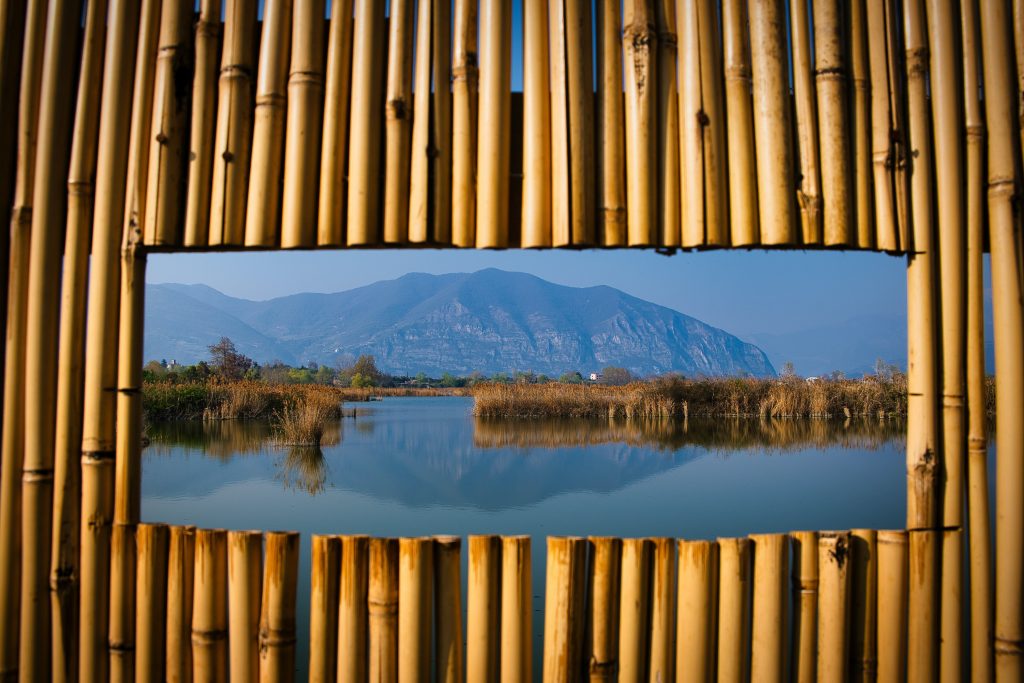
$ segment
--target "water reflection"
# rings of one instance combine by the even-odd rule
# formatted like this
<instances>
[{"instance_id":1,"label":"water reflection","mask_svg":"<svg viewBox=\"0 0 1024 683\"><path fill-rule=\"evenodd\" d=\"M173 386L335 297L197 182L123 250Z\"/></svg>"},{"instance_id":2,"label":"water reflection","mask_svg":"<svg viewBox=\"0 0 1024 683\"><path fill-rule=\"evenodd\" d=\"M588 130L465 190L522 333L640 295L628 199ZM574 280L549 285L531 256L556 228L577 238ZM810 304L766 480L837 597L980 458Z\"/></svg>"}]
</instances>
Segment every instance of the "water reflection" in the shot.
<instances>
[{"instance_id":1,"label":"water reflection","mask_svg":"<svg viewBox=\"0 0 1024 683\"><path fill-rule=\"evenodd\" d=\"M281 463L277 479L283 483L285 489L301 491L310 495L316 495L324 491L328 476L328 469L323 452L320 447L290 447Z\"/></svg>"}]
</instances>

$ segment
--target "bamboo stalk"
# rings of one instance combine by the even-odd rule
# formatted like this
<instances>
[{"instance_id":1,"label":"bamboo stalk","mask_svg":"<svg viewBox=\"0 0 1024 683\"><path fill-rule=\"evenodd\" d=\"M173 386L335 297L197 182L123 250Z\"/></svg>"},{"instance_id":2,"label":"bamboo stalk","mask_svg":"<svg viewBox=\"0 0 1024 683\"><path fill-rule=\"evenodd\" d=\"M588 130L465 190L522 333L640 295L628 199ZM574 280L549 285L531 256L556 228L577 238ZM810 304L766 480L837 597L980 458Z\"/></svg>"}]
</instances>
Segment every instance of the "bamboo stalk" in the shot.
<instances>
[{"instance_id":1,"label":"bamboo stalk","mask_svg":"<svg viewBox=\"0 0 1024 683\"><path fill-rule=\"evenodd\" d=\"M464 680L463 657L461 578L461 539L456 536L439 536L434 538L434 662L435 680L439 683L460 683Z\"/></svg>"},{"instance_id":2,"label":"bamboo stalk","mask_svg":"<svg viewBox=\"0 0 1024 683\"><path fill-rule=\"evenodd\" d=\"M187 683L192 680L192 662L191 629L193 606L193 581L195 565L195 528L187 526L172 526L170 530L168 561L167 602L166 659L166 679L168 683Z\"/></svg>"},{"instance_id":3,"label":"bamboo stalk","mask_svg":"<svg viewBox=\"0 0 1024 683\"><path fill-rule=\"evenodd\" d=\"M138 607L136 618L137 657L136 678L140 681L156 681L165 680L166 662L166 630L169 544L169 527L164 524L139 524L136 534L136 544L138 555L137 583Z\"/></svg>"},{"instance_id":4,"label":"bamboo stalk","mask_svg":"<svg viewBox=\"0 0 1024 683\"><path fill-rule=\"evenodd\" d=\"M397 568L397 592L401 597L397 605L397 650L398 656L397 667L399 682L417 683L430 680L432 594L433 588L433 539L428 538L403 538L399 540Z\"/></svg>"},{"instance_id":5,"label":"bamboo stalk","mask_svg":"<svg viewBox=\"0 0 1024 683\"><path fill-rule=\"evenodd\" d=\"M379 146L382 99L381 77L383 56L386 46L384 4L370 0L356 0L356 19L353 38L348 160L347 230L346 239L348 246L372 245L380 240L377 217L380 158Z\"/></svg>"},{"instance_id":6,"label":"bamboo stalk","mask_svg":"<svg viewBox=\"0 0 1024 683\"><path fill-rule=\"evenodd\" d=\"M780 534L756 534L750 536L754 546L754 577L752 631L751 681L781 681L786 677L785 655L787 623L786 577L788 573L789 555L788 536Z\"/></svg>"},{"instance_id":7,"label":"bamboo stalk","mask_svg":"<svg viewBox=\"0 0 1024 683\"><path fill-rule=\"evenodd\" d=\"M602 681L609 682L617 680L618 658L618 637L622 540L617 538L605 537L592 537L587 540L589 549L586 623L590 625L587 631L585 656L588 663L589 682L596 683Z\"/></svg>"},{"instance_id":8,"label":"bamboo stalk","mask_svg":"<svg viewBox=\"0 0 1024 683\"><path fill-rule=\"evenodd\" d=\"M963 530L948 528L942 530L940 538L941 547L940 588L939 678L945 681L961 681L965 665L962 661L963 635L963 613L965 609L963 583L964 545Z\"/></svg>"},{"instance_id":9,"label":"bamboo stalk","mask_svg":"<svg viewBox=\"0 0 1024 683\"><path fill-rule=\"evenodd\" d=\"M676 631L676 579L677 581L675 542L668 538L653 538L652 543L652 564L653 568L651 590L652 599L651 610L649 669L649 681L670 681L675 679L676 661L675 653Z\"/></svg>"},{"instance_id":10,"label":"bamboo stalk","mask_svg":"<svg viewBox=\"0 0 1024 683\"><path fill-rule=\"evenodd\" d=\"M565 45L568 98L569 169L571 176L571 237L573 245L589 245L595 242L596 181L593 142L593 50L592 41L593 27L590 2L586 0L565 0Z\"/></svg>"},{"instance_id":11,"label":"bamboo stalk","mask_svg":"<svg viewBox=\"0 0 1024 683\"><path fill-rule=\"evenodd\" d=\"M725 89L729 184L730 243L734 246L746 246L759 242L757 184L751 90L751 68L747 9L746 2L739 0L724 0L721 7L722 15Z\"/></svg>"},{"instance_id":12,"label":"bamboo stalk","mask_svg":"<svg viewBox=\"0 0 1024 683\"><path fill-rule=\"evenodd\" d=\"M191 631L193 671L192 678L196 683L226 681L228 676L228 634L229 624L228 603L227 532L220 530L197 529L195 533L194 546L195 563Z\"/></svg>"},{"instance_id":13,"label":"bamboo stalk","mask_svg":"<svg viewBox=\"0 0 1024 683\"><path fill-rule=\"evenodd\" d=\"M850 544L852 556L850 609L851 613L849 670L852 681L874 681L877 673L877 663L878 555L877 532L869 529L856 529L851 531Z\"/></svg>"},{"instance_id":14,"label":"bamboo stalk","mask_svg":"<svg viewBox=\"0 0 1024 683\"><path fill-rule=\"evenodd\" d=\"M658 242L659 147L658 124L658 75L656 69L658 57L658 41L653 0L626 0L624 7L622 40L624 53L625 99L626 203L628 242L630 246L649 246ZM680 132L691 130L692 110L689 101L682 101L679 106L682 123ZM694 161L688 154L688 138L684 138L681 144L681 160ZM689 209L690 198L684 191L682 201L684 209ZM692 215L684 212L682 225L689 225ZM689 46L686 33L680 31L684 48ZM688 172L694 166L685 163ZM687 83L685 70L682 82ZM687 65L693 60L687 59L683 63ZM573 26L567 17L568 28ZM572 133L570 118L570 138Z\"/></svg>"},{"instance_id":15,"label":"bamboo stalk","mask_svg":"<svg viewBox=\"0 0 1024 683\"><path fill-rule=\"evenodd\" d=\"M220 25L221 0L200 0L198 19L195 26L195 37L194 76L192 86L192 105L189 144L184 234L184 246L204 246L208 243L210 207L217 92L217 59Z\"/></svg>"},{"instance_id":16,"label":"bamboo stalk","mask_svg":"<svg viewBox=\"0 0 1024 683\"><path fill-rule=\"evenodd\" d=\"M345 242L343 236L346 211L347 185L348 135L351 76L353 17L352 0L332 0L330 27L325 78L322 142L319 179L319 204L317 214L317 241L320 246L339 246Z\"/></svg>"},{"instance_id":17,"label":"bamboo stalk","mask_svg":"<svg viewBox=\"0 0 1024 683\"><path fill-rule=\"evenodd\" d=\"M371 538L369 542L369 587L368 591L369 619L369 681L373 683L397 680L398 636L398 599L399 543L397 539Z\"/></svg>"},{"instance_id":18,"label":"bamboo stalk","mask_svg":"<svg viewBox=\"0 0 1024 683\"><path fill-rule=\"evenodd\" d=\"M151 140L156 68L160 42L160 25L163 0L148 0L142 4L139 20L133 96L129 138L126 201L124 216L125 230L137 228L145 233L146 206L147 202L149 158Z\"/></svg>"},{"instance_id":19,"label":"bamboo stalk","mask_svg":"<svg viewBox=\"0 0 1024 683\"><path fill-rule=\"evenodd\" d=\"M543 677L545 683L566 683L577 680L583 664L581 660L584 635L584 592L583 588L586 556L586 540L576 537L548 537L545 600L545 619Z\"/></svg>"},{"instance_id":20,"label":"bamboo stalk","mask_svg":"<svg viewBox=\"0 0 1024 683\"><path fill-rule=\"evenodd\" d=\"M703 0L697 4L698 29L700 34L702 109L703 158L705 181L705 240L708 245L725 246L729 244L727 170L726 166L725 113L722 89L723 74L721 65L722 49L719 25L718 3L713 0Z\"/></svg>"},{"instance_id":21,"label":"bamboo stalk","mask_svg":"<svg viewBox=\"0 0 1024 683\"><path fill-rule=\"evenodd\" d=\"M791 577L794 607L793 618L792 661L793 680L800 683L816 681L817 672L817 640L819 588L818 533L814 531L801 531L790 534L793 553Z\"/></svg>"},{"instance_id":22,"label":"bamboo stalk","mask_svg":"<svg viewBox=\"0 0 1024 683\"><path fill-rule=\"evenodd\" d=\"M844 51L845 41L842 23L842 9L839 0L819 0L813 3L815 68L819 122L819 148L829 151L821 158L824 230L824 243L828 246L849 246L855 244L855 235L851 235L851 174L852 170L849 135L848 74L848 57Z\"/></svg>"},{"instance_id":23,"label":"bamboo stalk","mask_svg":"<svg viewBox=\"0 0 1024 683\"><path fill-rule=\"evenodd\" d=\"M884 1L866 2L866 16L870 70L871 134L871 155L875 216L876 245L879 250L894 251L900 247L894 179L896 160L892 132L893 128L890 107L890 78L887 31L888 15Z\"/></svg>"},{"instance_id":24,"label":"bamboo stalk","mask_svg":"<svg viewBox=\"0 0 1024 683\"><path fill-rule=\"evenodd\" d=\"M847 3L845 19L849 38L849 58L852 89L851 122L853 129L852 139L853 207L853 217L856 228L856 246L863 249L874 249L876 232L873 222L871 153L872 149L872 108L870 70L870 60L868 54L868 36L865 3Z\"/></svg>"},{"instance_id":25,"label":"bamboo stalk","mask_svg":"<svg viewBox=\"0 0 1024 683\"><path fill-rule=\"evenodd\" d=\"M624 140L623 60L620 36L622 32L621 2L617 0L601 0L596 5L597 67L597 86L596 107L598 155L598 242L603 246L624 246L626 242L626 195L625 191ZM676 114L678 123L678 104Z\"/></svg>"},{"instance_id":26,"label":"bamboo stalk","mask_svg":"<svg viewBox=\"0 0 1024 683\"><path fill-rule=\"evenodd\" d=\"M877 638L878 646L878 671L877 680L881 683L889 683L906 680L906 653L908 614L907 609L908 570L907 563L907 533L903 531L879 531L877 536L878 546L878 598L877 602L878 612Z\"/></svg>"},{"instance_id":27,"label":"bamboo stalk","mask_svg":"<svg viewBox=\"0 0 1024 683\"><path fill-rule=\"evenodd\" d=\"M309 102L293 102L289 96L288 55L292 54L293 60L301 63L303 48L317 42L315 37L304 35L293 55L291 46L294 0L268 0L264 6L252 136L251 158L245 219L245 246L250 247L273 247L280 243L281 199L285 129L285 118L291 106L297 115L300 109L308 112ZM289 119L289 135L294 127L301 131L309 131L313 121L294 121ZM292 234L290 245L294 246L299 235ZM313 27L307 24L297 30L308 30ZM308 5L316 4L318 0L309 0ZM315 59L319 59L321 53L315 52ZM322 26L322 21L312 22Z\"/></svg>"},{"instance_id":28,"label":"bamboo stalk","mask_svg":"<svg viewBox=\"0 0 1024 683\"><path fill-rule=\"evenodd\" d=\"M0 4L0 92L12 94L0 103L0 206L5 212L12 207L14 189L17 172L18 148L18 121L20 100L12 95L20 92L20 83L25 26L26 2L19 0L12 2L8 0ZM5 235L4 239L0 239L0 282L7 282L9 263L9 235ZM7 289L0 293L0 319L6 320ZM3 370L4 346L0 337L0 375Z\"/></svg>"},{"instance_id":29,"label":"bamboo stalk","mask_svg":"<svg viewBox=\"0 0 1024 683\"><path fill-rule=\"evenodd\" d=\"M253 132L252 75L254 70L257 0L227 0L224 12L224 33L219 81L209 220L209 245L214 246L243 244L245 236L247 197L252 150Z\"/></svg>"},{"instance_id":30,"label":"bamboo stalk","mask_svg":"<svg viewBox=\"0 0 1024 683\"><path fill-rule=\"evenodd\" d=\"M473 0L455 0L452 87L452 239L454 246L471 247L476 244L475 227L477 110L478 77L477 58L477 3ZM541 86L536 72L538 67L542 70L547 68L546 50L539 52L535 14L541 0L532 0L524 4L524 12L535 21L524 21L524 51L530 58L524 58L524 96L528 113L525 118L524 160L531 158L531 132L535 130L537 111L531 108L536 100L534 86ZM535 189L528 170L525 174L524 203L527 190ZM531 224L524 209L524 235ZM534 168L529 162L523 162L526 169ZM547 98L545 94L541 107L545 106Z\"/></svg>"},{"instance_id":31,"label":"bamboo stalk","mask_svg":"<svg viewBox=\"0 0 1024 683\"><path fill-rule=\"evenodd\" d=\"M941 539L938 532L931 530L908 530L909 544L907 597L908 611L907 659L907 680L922 681L936 680L938 672L938 651L936 644L939 629L938 616L935 606Z\"/></svg>"},{"instance_id":32,"label":"bamboo stalk","mask_svg":"<svg viewBox=\"0 0 1024 683\"><path fill-rule=\"evenodd\" d=\"M850 572L851 559L850 532L821 532L818 541L818 561L819 583L817 651L817 681L845 681L848 673Z\"/></svg>"},{"instance_id":33,"label":"bamboo stalk","mask_svg":"<svg viewBox=\"0 0 1024 683\"><path fill-rule=\"evenodd\" d=\"M790 130L788 85L784 31L784 8L781 0L753 0L749 9L753 103L758 185L759 221L762 245L790 245L796 242L791 186L793 175L789 136Z\"/></svg>"},{"instance_id":34,"label":"bamboo stalk","mask_svg":"<svg viewBox=\"0 0 1024 683\"><path fill-rule=\"evenodd\" d=\"M717 542L719 549L719 585L717 655L717 680L723 683L737 683L748 680L749 672L751 595L752 571L751 559L752 543L749 539L727 539L719 538Z\"/></svg>"},{"instance_id":35,"label":"bamboo stalk","mask_svg":"<svg viewBox=\"0 0 1024 683\"><path fill-rule=\"evenodd\" d=\"M552 244L555 248L572 244L572 207L570 199L570 159L569 88L566 57L566 11L565 0L548 1L549 78L551 98L550 103L551 160Z\"/></svg>"},{"instance_id":36,"label":"bamboo stalk","mask_svg":"<svg viewBox=\"0 0 1024 683\"><path fill-rule=\"evenodd\" d=\"M341 540L336 536L312 535L312 559L310 599L309 683L334 683L337 677L338 657L337 645L339 590L341 566Z\"/></svg>"},{"instance_id":37,"label":"bamboo stalk","mask_svg":"<svg viewBox=\"0 0 1024 683\"><path fill-rule=\"evenodd\" d=\"M259 665L260 681L267 683L293 681L295 676L296 622L296 585L298 569L299 536L298 532L267 532L266 537L266 553L260 621L259 644L260 661Z\"/></svg>"},{"instance_id":38,"label":"bamboo stalk","mask_svg":"<svg viewBox=\"0 0 1024 683\"><path fill-rule=\"evenodd\" d=\"M1016 75L1016 98L1018 102L1018 131L1024 128L1024 3L1020 0L1013 0L1013 12L1014 40L1017 70ZM1024 250L1024 244L1020 241L1024 236L1024 228L1022 228L1018 243L1018 250ZM1022 156L1024 154L1024 138L1017 134L1020 138ZM1020 269L1024 270L1024 261L1021 261Z\"/></svg>"},{"instance_id":39,"label":"bamboo stalk","mask_svg":"<svg viewBox=\"0 0 1024 683\"><path fill-rule=\"evenodd\" d=\"M339 591L338 640L338 683L361 683L366 680L367 663L369 538L365 536L343 536L342 540L341 561L341 581Z\"/></svg>"},{"instance_id":40,"label":"bamboo stalk","mask_svg":"<svg viewBox=\"0 0 1024 683\"><path fill-rule=\"evenodd\" d=\"M228 641L231 682L244 683L255 681L259 678L260 646L261 580L262 572L263 534L258 531L228 531L227 538Z\"/></svg>"},{"instance_id":41,"label":"bamboo stalk","mask_svg":"<svg viewBox=\"0 0 1024 683\"><path fill-rule=\"evenodd\" d=\"M797 193L797 201L800 209L801 239L804 244L822 244L822 232L821 159L819 154L817 96L814 74L814 56L810 41L810 18L808 2L796 2L791 4L790 21L792 40L793 82L800 183Z\"/></svg>"},{"instance_id":42,"label":"bamboo stalk","mask_svg":"<svg viewBox=\"0 0 1024 683\"><path fill-rule=\"evenodd\" d=\"M658 245L665 247L680 245L681 226L680 187L680 162L679 147L680 139L679 102L677 84L676 63L678 51L677 43L676 0L654 0L654 19L657 38L656 44L657 82L655 117L656 125L657 183L657 231L656 240Z\"/></svg>"},{"instance_id":43,"label":"bamboo stalk","mask_svg":"<svg viewBox=\"0 0 1024 683\"><path fill-rule=\"evenodd\" d=\"M501 635L502 643L500 658L500 680L504 683L527 683L532 680L532 597L531 552L529 536L504 536L501 541L502 545Z\"/></svg>"},{"instance_id":44,"label":"bamboo stalk","mask_svg":"<svg viewBox=\"0 0 1024 683\"><path fill-rule=\"evenodd\" d=\"M648 636L651 596L652 544L650 539L623 539L619 616L620 614L619 649L619 681L641 681L647 679L648 649Z\"/></svg>"},{"instance_id":45,"label":"bamboo stalk","mask_svg":"<svg viewBox=\"0 0 1024 683\"><path fill-rule=\"evenodd\" d=\"M500 542L498 536L469 536L469 552L467 598L468 605L466 650L467 654L466 679L469 683L482 683L497 680L499 669L499 628Z\"/></svg>"},{"instance_id":46,"label":"bamboo stalk","mask_svg":"<svg viewBox=\"0 0 1024 683\"><path fill-rule=\"evenodd\" d=\"M676 663L677 671L676 681L708 681L713 679L716 647L715 638L717 631L716 609L717 605L718 545L710 541L681 541L679 543L679 597Z\"/></svg>"},{"instance_id":47,"label":"bamboo stalk","mask_svg":"<svg viewBox=\"0 0 1024 683\"><path fill-rule=\"evenodd\" d=\"M511 104L510 81L511 46L511 3L494 0L482 0L480 10L480 79L479 120L488 122L487 126L478 128L477 160L476 237L476 248L500 248L509 246L509 197Z\"/></svg>"},{"instance_id":48,"label":"bamboo stalk","mask_svg":"<svg viewBox=\"0 0 1024 683\"><path fill-rule=\"evenodd\" d=\"M912 165L907 105L908 90L904 49L906 40L899 27L898 8L895 0L884 0L886 19L885 23L887 60L889 75L890 110L892 119L889 136L893 143L893 158L895 201L899 247L903 252L912 249L910 193L909 172Z\"/></svg>"},{"instance_id":49,"label":"bamboo stalk","mask_svg":"<svg viewBox=\"0 0 1024 683\"><path fill-rule=\"evenodd\" d=\"M410 169L412 149L411 137L413 126L412 78L415 6L411 0L397 0L390 5L385 116L386 136L383 229L385 243L403 243L408 241L410 220L409 208L412 189L410 185ZM431 1L425 0L420 3L420 10L429 12ZM423 114L422 110L416 120L425 126L429 124L429 110L423 122L418 121ZM422 50L423 35L418 35L418 44ZM430 84L428 75L427 82L428 108ZM423 67L422 60L417 60L418 71ZM426 49L429 53L430 44L428 31Z\"/></svg>"}]
</instances>

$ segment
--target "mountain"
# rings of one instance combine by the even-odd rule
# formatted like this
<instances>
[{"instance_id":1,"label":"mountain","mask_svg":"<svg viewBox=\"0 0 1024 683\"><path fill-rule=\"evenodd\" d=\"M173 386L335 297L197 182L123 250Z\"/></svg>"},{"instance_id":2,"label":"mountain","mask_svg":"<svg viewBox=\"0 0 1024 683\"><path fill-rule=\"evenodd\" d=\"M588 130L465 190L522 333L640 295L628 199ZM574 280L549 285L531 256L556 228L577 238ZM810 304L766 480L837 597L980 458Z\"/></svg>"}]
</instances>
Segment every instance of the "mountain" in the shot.
<instances>
[{"instance_id":1,"label":"mountain","mask_svg":"<svg viewBox=\"0 0 1024 683\"><path fill-rule=\"evenodd\" d=\"M361 354L373 354L381 368L394 374L495 372L527 369L555 376L566 371L592 372L609 365L625 367L639 376L678 371L687 375L774 375L774 368L761 349L678 311L647 302L607 286L576 288L557 285L527 274L490 269L471 273L432 275L417 273L330 295L306 293L260 301L232 298L204 285L159 284L147 286L145 358L192 363L209 357L206 347L227 335L240 351L260 362L317 363L332 365L348 361Z\"/></svg>"}]
</instances>

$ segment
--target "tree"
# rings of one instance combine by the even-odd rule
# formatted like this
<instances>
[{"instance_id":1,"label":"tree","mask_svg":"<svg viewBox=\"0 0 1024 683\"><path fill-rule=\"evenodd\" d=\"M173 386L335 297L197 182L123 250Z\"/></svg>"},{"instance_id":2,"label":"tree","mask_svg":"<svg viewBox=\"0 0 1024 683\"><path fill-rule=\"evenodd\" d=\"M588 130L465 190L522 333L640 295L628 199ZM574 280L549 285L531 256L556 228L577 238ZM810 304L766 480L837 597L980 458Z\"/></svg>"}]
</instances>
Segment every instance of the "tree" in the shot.
<instances>
[{"instance_id":1,"label":"tree","mask_svg":"<svg viewBox=\"0 0 1024 683\"><path fill-rule=\"evenodd\" d=\"M215 373L226 379L236 380L243 379L248 371L256 367L256 363L250 358L238 352L233 342L228 337L222 337L218 343L208 347L211 358L210 363Z\"/></svg>"},{"instance_id":2,"label":"tree","mask_svg":"<svg viewBox=\"0 0 1024 683\"><path fill-rule=\"evenodd\" d=\"M602 382L608 385L624 385L634 381L634 377L628 369L612 366L607 366L602 371Z\"/></svg>"},{"instance_id":3,"label":"tree","mask_svg":"<svg viewBox=\"0 0 1024 683\"><path fill-rule=\"evenodd\" d=\"M576 371L577 372L568 372L564 373L560 376L558 380L560 383L577 384L583 382L583 378L580 372Z\"/></svg>"}]
</instances>

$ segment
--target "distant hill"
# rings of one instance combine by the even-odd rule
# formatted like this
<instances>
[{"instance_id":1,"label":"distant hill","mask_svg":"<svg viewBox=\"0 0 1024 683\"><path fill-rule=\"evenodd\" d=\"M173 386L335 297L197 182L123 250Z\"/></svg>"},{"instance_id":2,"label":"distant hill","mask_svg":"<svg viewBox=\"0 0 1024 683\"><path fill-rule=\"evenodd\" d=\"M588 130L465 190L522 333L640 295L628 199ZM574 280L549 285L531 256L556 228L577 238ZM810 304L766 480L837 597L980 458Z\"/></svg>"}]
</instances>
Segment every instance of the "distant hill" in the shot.
<instances>
[{"instance_id":1,"label":"distant hill","mask_svg":"<svg viewBox=\"0 0 1024 683\"><path fill-rule=\"evenodd\" d=\"M207 346L227 335L241 351L260 362L339 364L362 354L374 354L381 368L393 374L494 372L526 369L555 376L567 371L591 372L615 364L642 376L672 372L694 375L775 375L775 370L765 353L756 346L680 312L650 303L607 286L576 288L558 285L527 274L490 269L472 273L433 275L417 273L339 293L327 294L304 293L260 302L230 297L204 285L159 284L147 286L145 358L192 363L208 358Z\"/></svg>"}]
</instances>

